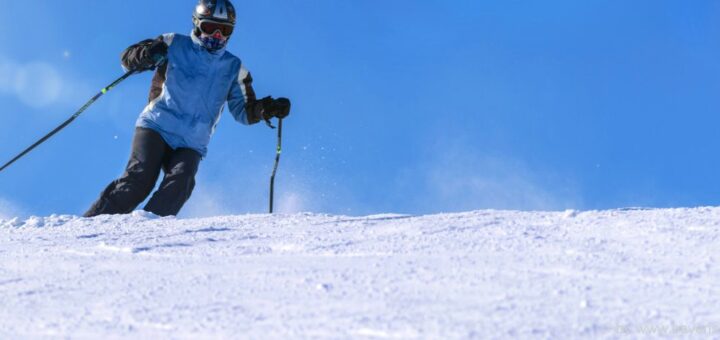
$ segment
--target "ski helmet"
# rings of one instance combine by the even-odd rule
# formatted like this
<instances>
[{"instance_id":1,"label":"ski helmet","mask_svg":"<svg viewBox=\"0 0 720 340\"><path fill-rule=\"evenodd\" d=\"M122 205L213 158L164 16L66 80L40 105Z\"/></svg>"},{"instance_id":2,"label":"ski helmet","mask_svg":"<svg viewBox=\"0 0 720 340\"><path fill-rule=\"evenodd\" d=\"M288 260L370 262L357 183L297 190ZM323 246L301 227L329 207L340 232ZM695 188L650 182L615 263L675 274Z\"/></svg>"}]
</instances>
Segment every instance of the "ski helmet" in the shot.
<instances>
[{"instance_id":1,"label":"ski helmet","mask_svg":"<svg viewBox=\"0 0 720 340\"><path fill-rule=\"evenodd\" d=\"M230 35L232 34L236 20L236 12L232 3L228 0L199 0L197 5L193 14L194 32L195 36L200 39L205 47L209 50L214 51L224 48ZM216 34L219 30L220 34Z\"/></svg>"}]
</instances>

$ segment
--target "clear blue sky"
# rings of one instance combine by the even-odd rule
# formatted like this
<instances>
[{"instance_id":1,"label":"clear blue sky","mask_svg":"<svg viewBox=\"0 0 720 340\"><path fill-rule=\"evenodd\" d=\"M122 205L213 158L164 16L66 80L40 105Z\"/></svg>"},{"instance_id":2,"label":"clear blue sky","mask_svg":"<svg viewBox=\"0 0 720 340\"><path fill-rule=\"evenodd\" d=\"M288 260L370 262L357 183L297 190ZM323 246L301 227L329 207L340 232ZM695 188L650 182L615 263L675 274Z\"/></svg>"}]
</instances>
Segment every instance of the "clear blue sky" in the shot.
<instances>
[{"instance_id":1,"label":"clear blue sky","mask_svg":"<svg viewBox=\"0 0 720 340\"><path fill-rule=\"evenodd\" d=\"M720 148L720 1L593 0L571 1L288 0L284 1L234 1L239 13L238 26L229 47L252 70L258 95L288 96L294 101L294 111L286 123L285 147L276 183L280 210L356 214L393 212L414 214L491 208L512 209L600 209L634 206L670 207L720 204ZM152 1L18 1L0 0L0 159L3 163L68 117L94 93L120 74L119 53L129 44L167 32L190 33L194 0ZM146 103L150 73L130 78L53 139L0 175L0 215L81 214L109 182L121 173L128 156L134 121ZM239 126L226 111L198 175L198 186L182 217L266 211L268 183L274 155L275 133L263 125Z\"/></svg>"}]
</instances>

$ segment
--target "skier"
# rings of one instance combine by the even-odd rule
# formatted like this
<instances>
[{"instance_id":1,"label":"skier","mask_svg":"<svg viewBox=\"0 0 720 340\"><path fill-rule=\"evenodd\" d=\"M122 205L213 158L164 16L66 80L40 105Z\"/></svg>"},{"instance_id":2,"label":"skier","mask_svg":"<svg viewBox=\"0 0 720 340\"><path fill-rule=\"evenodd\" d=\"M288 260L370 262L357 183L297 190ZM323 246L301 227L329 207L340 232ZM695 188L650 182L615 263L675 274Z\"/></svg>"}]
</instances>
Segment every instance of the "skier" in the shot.
<instances>
[{"instance_id":1,"label":"skier","mask_svg":"<svg viewBox=\"0 0 720 340\"><path fill-rule=\"evenodd\" d=\"M200 161L207 154L207 147L226 102L234 119L248 126L275 117L282 119L290 113L290 101L285 98L274 99L270 96L257 100L252 85L252 77L239 58L224 49L232 34L236 20L236 12L229 0L200 0L193 15L194 28L190 36L170 33L129 46L121 55L124 69L137 71L156 70L152 82L148 104L137 120L130 158L123 175L108 185L84 216L89 217L105 214L129 214L151 193L162 169L164 177L158 189L143 209L159 216L176 215L190 196L195 184L194 178Z\"/></svg>"}]
</instances>

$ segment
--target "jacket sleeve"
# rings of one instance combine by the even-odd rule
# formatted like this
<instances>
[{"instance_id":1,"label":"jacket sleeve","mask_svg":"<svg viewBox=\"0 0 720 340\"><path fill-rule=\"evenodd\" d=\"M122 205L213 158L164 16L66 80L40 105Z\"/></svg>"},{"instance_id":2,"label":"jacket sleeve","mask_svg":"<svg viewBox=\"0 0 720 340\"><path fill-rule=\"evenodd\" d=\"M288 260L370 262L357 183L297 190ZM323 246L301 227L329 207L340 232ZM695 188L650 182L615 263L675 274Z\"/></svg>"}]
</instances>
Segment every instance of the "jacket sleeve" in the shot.
<instances>
[{"instance_id":1,"label":"jacket sleeve","mask_svg":"<svg viewBox=\"0 0 720 340\"><path fill-rule=\"evenodd\" d=\"M262 106L256 97L252 84L253 79L250 73L242 65L236 78L233 82L227 99L229 109L235 120L243 124L248 125L256 124L262 120L263 113Z\"/></svg>"},{"instance_id":2,"label":"jacket sleeve","mask_svg":"<svg viewBox=\"0 0 720 340\"><path fill-rule=\"evenodd\" d=\"M165 42L165 44L169 46L172 42L173 34L165 34L153 39L147 39L131 46L124 50L121 55L121 63L123 68L126 72L132 69L141 69L149 57L148 54L148 50L152 43L159 40Z\"/></svg>"}]
</instances>

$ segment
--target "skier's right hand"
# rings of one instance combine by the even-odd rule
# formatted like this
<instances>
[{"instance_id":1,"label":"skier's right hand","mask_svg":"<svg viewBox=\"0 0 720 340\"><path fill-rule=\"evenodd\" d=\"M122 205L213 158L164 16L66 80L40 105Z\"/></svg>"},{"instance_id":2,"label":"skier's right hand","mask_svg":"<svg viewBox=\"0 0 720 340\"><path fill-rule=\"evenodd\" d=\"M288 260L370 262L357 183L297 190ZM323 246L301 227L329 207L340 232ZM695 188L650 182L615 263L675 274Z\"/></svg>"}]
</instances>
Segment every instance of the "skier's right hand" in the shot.
<instances>
[{"instance_id":1,"label":"skier's right hand","mask_svg":"<svg viewBox=\"0 0 720 340\"><path fill-rule=\"evenodd\" d=\"M129 71L142 72L148 70L153 70L162 63L167 57L168 46L163 40L161 36L156 39L148 39L131 46L124 51L121 56L122 63L126 70Z\"/></svg>"},{"instance_id":2,"label":"skier's right hand","mask_svg":"<svg viewBox=\"0 0 720 340\"><path fill-rule=\"evenodd\" d=\"M167 55L168 46L163 40L162 36L155 39L150 39L144 40L127 48L121 55L122 66L128 71L141 72L154 69L163 62Z\"/></svg>"},{"instance_id":3,"label":"skier's right hand","mask_svg":"<svg viewBox=\"0 0 720 340\"><path fill-rule=\"evenodd\" d=\"M140 71L149 70L154 70L158 66L164 62L167 57L168 46L165 42L160 39L156 39L146 46L142 54L142 57L140 61L139 69Z\"/></svg>"}]
</instances>

